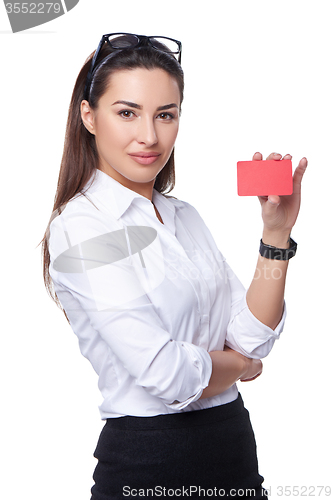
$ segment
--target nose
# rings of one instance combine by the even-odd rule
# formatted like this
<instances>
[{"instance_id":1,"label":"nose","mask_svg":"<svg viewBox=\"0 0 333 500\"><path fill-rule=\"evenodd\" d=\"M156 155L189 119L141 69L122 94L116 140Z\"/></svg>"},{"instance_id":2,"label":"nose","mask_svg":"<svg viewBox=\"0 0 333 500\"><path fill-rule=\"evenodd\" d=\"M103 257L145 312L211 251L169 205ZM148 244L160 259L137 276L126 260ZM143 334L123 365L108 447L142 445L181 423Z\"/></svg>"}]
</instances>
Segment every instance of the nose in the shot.
<instances>
[{"instance_id":1,"label":"nose","mask_svg":"<svg viewBox=\"0 0 333 500\"><path fill-rule=\"evenodd\" d=\"M140 122L138 126L137 140L140 144L144 144L148 147L150 147L157 143L158 141L157 135L154 122L150 117L141 117Z\"/></svg>"}]
</instances>

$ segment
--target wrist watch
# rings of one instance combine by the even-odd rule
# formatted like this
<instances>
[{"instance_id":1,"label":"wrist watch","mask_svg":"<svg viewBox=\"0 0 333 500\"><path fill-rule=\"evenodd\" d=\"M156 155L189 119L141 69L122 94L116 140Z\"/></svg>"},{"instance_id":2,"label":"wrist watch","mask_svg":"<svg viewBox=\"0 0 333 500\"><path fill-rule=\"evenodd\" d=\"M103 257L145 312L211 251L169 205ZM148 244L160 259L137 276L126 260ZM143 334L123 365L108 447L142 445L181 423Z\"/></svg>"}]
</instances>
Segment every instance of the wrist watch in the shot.
<instances>
[{"instance_id":1,"label":"wrist watch","mask_svg":"<svg viewBox=\"0 0 333 500\"><path fill-rule=\"evenodd\" d=\"M297 247L297 243L291 238L289 238L290 247L287 249L281 249L273 246L267 245L263 243L261 238L260 243L259 251L260 255L265 258L277 260L288 260L293 257L296 253Z\"/></svg>"}]
</instances>

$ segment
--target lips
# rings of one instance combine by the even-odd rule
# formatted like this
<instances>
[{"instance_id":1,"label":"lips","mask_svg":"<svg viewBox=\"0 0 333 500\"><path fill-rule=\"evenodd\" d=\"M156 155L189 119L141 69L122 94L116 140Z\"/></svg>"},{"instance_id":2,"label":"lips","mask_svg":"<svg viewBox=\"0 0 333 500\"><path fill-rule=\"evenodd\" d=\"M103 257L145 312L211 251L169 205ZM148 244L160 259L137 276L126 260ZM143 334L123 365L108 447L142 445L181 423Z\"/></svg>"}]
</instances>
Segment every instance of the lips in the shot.
<instances>
[{"instance_id":1,"label":"lips","mask_svg":"<svg viewBox=\"0 0 333 500\"><path fill-rule=\"evenodd\" d=\"M142 157L147 158L145 157L160 156L160 153L156 152L135 152L133 153L129 153L130 156Z\"/></svg>"},{"instance_id":2,"label":"lips","mask_svg":"<svg viewBox=\"0 0 333 500\"><path fill-rule=\"evenodd\" d=\"M138 163L147 165L153 163L159 158L160 154L161 153L155 152L135 152L133 153L129 153L129 155L132 159Z\"/></svg>"}]
</instances>

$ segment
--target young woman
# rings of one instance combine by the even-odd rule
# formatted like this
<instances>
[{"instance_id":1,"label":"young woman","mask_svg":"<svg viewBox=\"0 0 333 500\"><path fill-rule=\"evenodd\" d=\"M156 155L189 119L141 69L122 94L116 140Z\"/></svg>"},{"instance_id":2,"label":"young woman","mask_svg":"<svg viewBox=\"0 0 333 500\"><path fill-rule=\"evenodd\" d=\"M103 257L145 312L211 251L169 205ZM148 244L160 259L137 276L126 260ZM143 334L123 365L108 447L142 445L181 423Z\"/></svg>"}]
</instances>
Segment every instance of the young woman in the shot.
<instances>
[{"instance_id":1,"label":"young woman","mask_svg":"<svg viewBox=\"0 0 333 500\"><path fill-rule=\"evenodd\" d=\"M172 39L117 33L103 36L96 52L89 57L78 76L70 105L65 144L53 214L43 242L45 283L52 296L62 307L78 339L82 354L88 358L98 375L103 401L100 407L101 418L106 420L95 453L97 460L91 497L95 500L169 496L198 498L205 495L261 498L266 495L258 469L255 440L248 414L235 382L253 380L262 373L261 359L268 354L282 331L285 318L284 290L288 261L296 252L296 243L289 237L300 207L300 185L308 161L304 157L294 172L294 194L286 197L271 196L260 198L264 229L254 278L247 292L230 269L203 220L192 205L165 194L174 188L174 146L177 135L183 95L183 73L180 65L181 43ZM283 156L273 153L267 158L279 161ZM252 159L262 160L262 154L256 153Z\"/></svg>"}]
</instances>

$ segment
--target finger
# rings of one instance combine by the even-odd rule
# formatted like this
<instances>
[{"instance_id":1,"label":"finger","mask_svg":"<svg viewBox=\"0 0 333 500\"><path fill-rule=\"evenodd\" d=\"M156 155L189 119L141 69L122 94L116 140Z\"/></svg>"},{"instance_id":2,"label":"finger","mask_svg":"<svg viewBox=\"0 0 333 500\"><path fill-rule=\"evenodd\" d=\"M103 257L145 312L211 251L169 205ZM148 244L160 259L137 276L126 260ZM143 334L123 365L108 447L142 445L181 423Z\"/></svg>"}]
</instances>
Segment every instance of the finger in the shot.
<instances>
[{"instance_id":1,"label":"finger","mask_svg":"<svg viewBox=\"0 0 333 500\"><path fill-rule=\"evenodd\" d=\"M256 152L253 156L252 159L253 161L258 160L262 160L262 158L263 158L261 153L260 152Z\"/></svg>"},{"instance_id":2,"label":"finger","mask_svg":"<svg viewBox=\"0 0 333 500\"><path fill-rule=\"evenodd\" d=\"M259 373L253 377L252 378L244 379L240 379L241 382L247 382L252 381L259 377L260 376L262 372Z\"/></svg>"},{"instance_id":3,"label":"finger","mask_svg":"<svg viewBox=\"0 0 333 500\"><path fill-rule=\"evenodd\" d=\"M292 157L290 154L287 154L281 159L286 160L290 159L291 161Z\"/></svg>"},{"instance_id":4,"label":"finger","mask_svg":"<svg viewBox=\"0 0 333 500\"><path fill-rule=\"evenodd\" d=\"M282 156L281 154L277 153L272 153L265 159L268 160L280 160Z\"/></svg>"},{"instance_id":5,"label":"finger","mask_svg":"<svg viewBox=\"0 0 333 500\"><path fill-rule=\"evenodd\" d=\"M266 202L263 200L259 200L264 211L266 217L273 219L276 217L278 208L282 199L279 196L275 195L269 195L267 198Z\"/></svg>"},{"instance_id":6,"label":"finger","mask_svg":"<svg viewBox=\"0 0 333 500\"><path fill-rule=\"evenodd\" d=\"M280 196L276 195L269 195L267 201L272 205L276 207L280 204L281 198L280 200Z\"/></svg>"},{"instance_id":7,"label":"finger","mask_svg":"<svg viewBox=\"0 0 333 500\"><path fill-rule=\"evenodd\" d=\"M258 196L259 201L261 205L262 205L268 201L272 207L271 207L272 209L278 207L279 203L280 205L281 200L280 196L276 195L270 195L268 196Z\"/></svg>"},{"instance_id":8,"label":"finger","mask_svg":"<svg viewBox=\"0 0 333 500\"><path fill-rule=\"evenodd\" d=\"M307 159L305 157L300 160L299 164L294 173L293 178L293 192L296 193L300 193L302 179L307 167L308 163Z\"/></svg>"}]
</instances>

